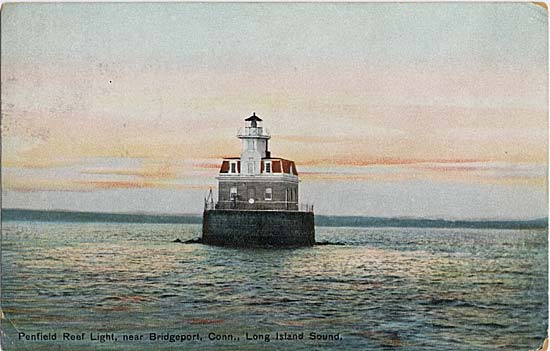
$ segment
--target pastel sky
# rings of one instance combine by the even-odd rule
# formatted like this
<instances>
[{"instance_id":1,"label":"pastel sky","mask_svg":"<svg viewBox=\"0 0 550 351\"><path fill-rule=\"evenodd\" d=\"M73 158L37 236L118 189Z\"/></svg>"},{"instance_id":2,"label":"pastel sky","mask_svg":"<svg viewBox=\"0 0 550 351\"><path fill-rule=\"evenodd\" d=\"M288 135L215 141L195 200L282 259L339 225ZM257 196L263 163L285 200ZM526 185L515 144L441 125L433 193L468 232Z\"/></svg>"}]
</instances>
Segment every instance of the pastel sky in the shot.
<instances>
[{"instance_id":1,"label":"pastel sky","mask_svg":"<svg viewBox=\"0 0 550 351\"><path fill-rule=\"evenodd\" d=\"M543 7L527 3L84 3L4 4L1 15L2 186L3 208L61 209L91 211L177 213L200 213L209 187L215 189L220 157L240 155L240 143L234 134L254 110L272 133L271 154L295 160L301 177L300 196L303 202L314 202L317 214L454 218L533 218L547 216L548 142L548 58L547 13Z\"/></svg>"}]
</instances>

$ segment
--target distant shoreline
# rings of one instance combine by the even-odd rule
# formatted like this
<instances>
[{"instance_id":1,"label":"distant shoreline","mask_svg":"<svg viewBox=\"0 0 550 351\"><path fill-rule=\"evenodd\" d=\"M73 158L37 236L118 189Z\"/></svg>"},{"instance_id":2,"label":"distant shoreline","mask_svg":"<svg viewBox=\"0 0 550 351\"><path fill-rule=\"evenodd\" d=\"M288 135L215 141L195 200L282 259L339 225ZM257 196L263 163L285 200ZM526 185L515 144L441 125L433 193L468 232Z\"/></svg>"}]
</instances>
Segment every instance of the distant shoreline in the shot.
<instances>
[{"instance_id":1,"label":"distant shoreline","mask_svg":"<svg viewBox=\"0 0 550 351\"><path fill-rule=\"evenodd\" d=\"M315 226L342 227L406 227L429 228L467 228L490 229L543 229L548 227L546 218L527 220L457 220L402 218L368 217L356 216L337 216L315 215ZM31 221L54 222L92 222L125 223L178 224L202 224L202 216L192 214L180 215L132 214L95 212L79 212L56 210L2 209L1 221Z\"/></svg>"}]
</instances>

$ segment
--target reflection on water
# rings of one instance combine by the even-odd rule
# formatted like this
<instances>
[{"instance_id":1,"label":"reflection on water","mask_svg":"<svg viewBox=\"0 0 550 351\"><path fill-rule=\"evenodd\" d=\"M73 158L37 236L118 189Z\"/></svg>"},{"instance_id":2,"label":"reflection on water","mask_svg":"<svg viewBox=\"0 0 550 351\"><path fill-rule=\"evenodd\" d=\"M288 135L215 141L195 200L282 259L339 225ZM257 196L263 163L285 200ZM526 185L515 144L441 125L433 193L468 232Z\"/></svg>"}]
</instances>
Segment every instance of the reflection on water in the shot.
<instances>
[{"instance_id":1,"label":"reflection on water","mask_svg":"<svg viewBox=\"0 0 550 351\"><path fill-rule=\"evenodd\" d=\"M186 240L200 236L199 225L5 222L3 226L2 287L4 346L7 350L140 349L182 349L182 345L166 342L102 343L87 341L24 342L17 339L17 332L126 333L229 333L235 335L250 333L339 333L344 339L339 341L253 342L185 342L185 349L279 349L284 350L333 349L482 350L535 350L545 336L547 325L547 230L412 229L404 228L317 228L317 240L346 243L342 246L330 245L299 249L235 249L173 243L176 238Z\"/></svg>"}]
</instances>

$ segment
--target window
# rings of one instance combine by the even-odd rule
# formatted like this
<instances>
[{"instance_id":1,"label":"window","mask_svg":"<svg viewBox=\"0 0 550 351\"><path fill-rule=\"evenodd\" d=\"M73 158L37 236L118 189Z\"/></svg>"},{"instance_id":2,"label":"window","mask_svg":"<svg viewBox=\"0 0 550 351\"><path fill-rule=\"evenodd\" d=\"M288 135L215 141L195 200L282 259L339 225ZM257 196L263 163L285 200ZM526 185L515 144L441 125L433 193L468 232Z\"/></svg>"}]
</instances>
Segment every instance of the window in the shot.
<instances>
[{"instance_id":1,"label":"window","mask_svg":"<svg viewBox=\"0 0 550 351\"><path fill-rule=\"evenodd\" d=\"M272 200L272 188L266 188L265 191L265 200Z\"/></svg>"},{"instance_id":2,"label":"window","mask_svg":"<svg viewBox=\"0 0 550 351\"><path fill-rule=\"evenodd\" d=\"M236 169L236 164L235 162L231 162L231 173L235 173L237 172Z\"/></svg>"},{"instance_id":3,"label":"window","mask_svg":"<svg viewBox=\"0 0 550 351\"><path fill-rule=\"evenodd\" d=\"M232 200L236 200L237 196L237 187L231 187L230 190L230 199Z\"/></svg>"},{"instance_id":4,"label":"window","mask_svg":"<svg viewBox=\"0 0 550 351\"><path fill-rule=\"evenodd\" d=\"M271 173L271 161L266 161L265 164L265 173Z\"/></svg>"},{"instance_id":5,"label":"window","mask_svg":"<svg viewBox=\"0 0 550 351\"><path fill-rule=\"evenodd\" d=\"M253 174L254 172L254 164L252 162L248 162L248 174Z\"/></svg>"}]
</instances>

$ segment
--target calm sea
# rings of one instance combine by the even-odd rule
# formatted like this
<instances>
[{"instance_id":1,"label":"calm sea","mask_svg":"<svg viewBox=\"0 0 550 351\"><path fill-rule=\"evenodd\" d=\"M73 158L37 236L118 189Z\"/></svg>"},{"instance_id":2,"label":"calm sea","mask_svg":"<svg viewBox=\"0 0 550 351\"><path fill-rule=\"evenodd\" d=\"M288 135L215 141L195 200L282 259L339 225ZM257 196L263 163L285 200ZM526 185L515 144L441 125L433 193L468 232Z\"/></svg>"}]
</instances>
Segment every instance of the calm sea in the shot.
<instances>
[{"instance_id":1,"label":"calm sea","mask_svg":"<svg viewBox=\"0 0 550 351\"><path fill-rule=\"evenodd\" d=\"M547 294L547 230L418 229L400 228L354 228L316 227L317 240L343 244L300 249L237 249L173 243L176 238L184 240L200 237L200 226L188 224L50 223L13 221L3 223L2 268L3 350L214 350L393 350L536 350L546 335L548 315ZM169 337L197 335L203 340L170 342ZM275 340L276 333L287 333L302 340ZM56 335L56 340L25 340L20 333L37 338ZM329 338L338 335L339 340L309 340L312 334ZM150 333L160 334L169 340L150 340ZM63 341L63 333L75 339ZM123 340L126 334L139 340ZM212 338L234 338L228 341L208 339ZM113 337L117 340L91 340ZM247 336L264 340L245 340Z\"/></svg>"}]
</instances>

